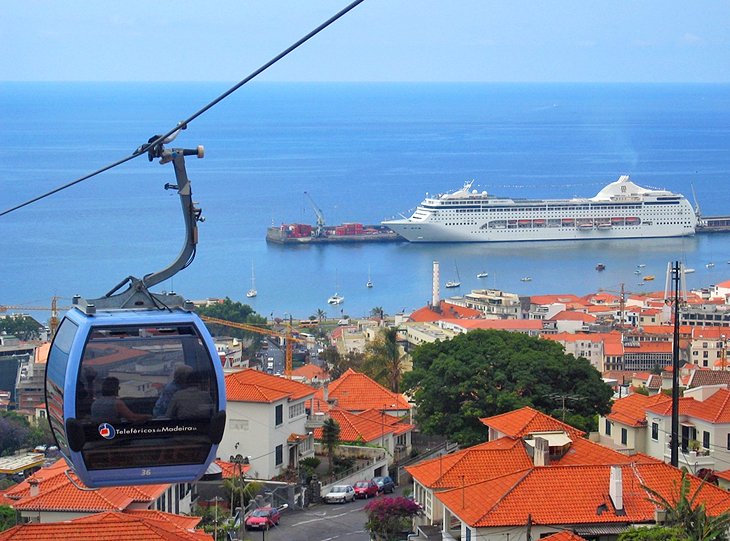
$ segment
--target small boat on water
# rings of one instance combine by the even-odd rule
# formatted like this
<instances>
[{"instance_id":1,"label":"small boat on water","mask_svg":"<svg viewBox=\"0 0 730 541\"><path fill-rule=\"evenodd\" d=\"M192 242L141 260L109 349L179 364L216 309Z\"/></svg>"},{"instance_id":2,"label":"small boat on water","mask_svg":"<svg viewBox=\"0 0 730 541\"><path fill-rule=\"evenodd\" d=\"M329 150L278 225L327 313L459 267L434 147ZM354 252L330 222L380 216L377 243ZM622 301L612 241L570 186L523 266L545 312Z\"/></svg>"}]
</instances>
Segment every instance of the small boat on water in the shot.
<instances>
[{"instance_id":1,"label":"small boat on water","mask_svg":"<svg viewBox=\"0 0 730 541\"><path fill-rule=\"evenodd\" d=\"M456 288L460 287L461 283L458 268L455 263L456 279L454 280L450 280L446 282L445 287L448 288Z\"/></svg>"},{"instance_id":2,"label":"small boat on water","mask_svg":"<svg viewBox=\"0 0 730 541\"><path fill-rule=\"evenodd\" d=\"M340 295L336 293L327 300L328 304L336 305L340 304L344 301L344 297Z\"/></svg>"},{"instance_id":3,"label":"small boat on water","mask_svg":"<svg viewBox=\"0 0 730 541\"><path fill-rule=\"evenodd\" d=\"M255 287L255 281L254 266L252 262L251 284L251 288L247 291L246 296L248 298L252 298L257 296L257 291Z\"/></svg>"},{"instance_id":4,"label":"small boat on water","mask_svg":"<svg viewBox=\"0 0 730 541\"><path fill-rule=\"evenodd\" d=\"M486 278L488 277L488 273L486 272L480 272L475 276L478 278Z\"/></svg>"},{"instance_id":5,"label":"small boat on water","mask_svg":"<svg viewBox=\"0 0 730 541\"><path fill-rule=\"evenodd\" d=\"M373 283L371 279L370 265L368 268L368 279L366 283L366 287L368 288L372 288L373 287Z\"/></svg>"},{"instance_id":6,"label":"small boat on water","mask_svg":"<svg viewBox=\"0 0 730 541\"><path fill-rule=\"evenodd\" d=\"M710 262L705 265L708 269L712 268L716 265L712 262Z\"/></svg>"},{"instance_id":7,"label":"small boat on water","mask_svg":"<svg viewBox=\"0 0 730 541\"><path fill-rule=\"evenodd\" d=\"M601 271L605 270L605 264L600 263L595 266L596 270L600 272Z\"/></svg>"},{"instance_id":8,"label":"small boat on water","mask_svg":"<svg viewBox=\"0 0 730 541\"><path fill-rule=\"evenodd\" d=\"M641 271L637 269L637 270L634 271L634 274L639 275L641 274Z\"/></svg>"},{"instance_id":9,"label":"small boat on water","mask_svg":"<svg viewBox=\"0 0 730 541\"><path fill-rule=\"evenodd\" d=\"M647 265L643 264L638 264L637 267L639 268L643 268Z\"/></svg>"},{"instance_id":10,"label":"small boat on water","mask_svg":"<svg viewBox=\"0 0 730 541\"><path fill-rule=\"evenodd\" d=\"M655 276L653 275L648 275L643 278L644 281L653 281L655 278Z\"/></svg>"},{"instance_id":11,"label":"small boat on water","mask_svg":"<svg viewBox=\"0 0 730 541\"><path fill-rule=\"evenodd\" d=\"M532 281L532 278L528 276L525 276L520 279L523 282L528 282Z\"/></svg>"},{"instance_id":12,"label":"small boat on water","mask_svg":"<svg viewBox=\"0 0 730 541\"><path fill-rule=\"evenodd\" d=\"M686 274L694 273L695 271L695 269L693 268L683 268L683 272Z\"/></svg>"}]
</instances>

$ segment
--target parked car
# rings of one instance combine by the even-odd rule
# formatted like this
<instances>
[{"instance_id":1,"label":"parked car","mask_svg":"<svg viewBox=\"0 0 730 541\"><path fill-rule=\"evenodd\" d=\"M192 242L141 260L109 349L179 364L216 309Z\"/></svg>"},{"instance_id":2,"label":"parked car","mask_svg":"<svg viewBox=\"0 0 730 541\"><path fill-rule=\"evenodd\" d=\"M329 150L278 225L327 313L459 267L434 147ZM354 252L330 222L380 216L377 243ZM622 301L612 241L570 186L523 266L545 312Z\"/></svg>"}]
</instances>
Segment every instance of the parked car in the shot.
<instances>
[{"instance_id":1,"label":"parked car","mask_svg":"<svg viewBox=\"0 0 730 541\"><path fill-rule=\"evenodd\" d=\"M281 515L280 512L277 508L269 507L262 507L255 510L248 515L245 520L245 527L247 530L256 529L267 530L271 527L279 524Z\"/></svg>"},{"instance_id":2,"label":"parked car","mask_svg":"<svg viewBox=\"0 0 730 541\"><path fill-rule=\"evenodd\" d=\"M372 481L376 483L379 488L379 492L386 493L393 493L395 488L395 484L392 478L388 476L380 476L372 479Z\"/></svg>"},{"instance_id":3,"label":"parked car","mask_svg":"<svg viewBox=\"0 0 730 541\"><path fill-rule=\"evenodd\" d=\"M355 493L355 498L364 498L366 499L377 495L380 490L378 485L374 481L370 480L370 481L363 480L355 483L353 486Z\"/></svg>"},{"instance_id":4,"label":"parked car","mask_svg":"<svg viewBox=\"0 0 730 541\"><path fill-rule=\"evenodd\" d=\"M354 501L355 497L355 493L354 488L350 485L334 485L327 494L324 495L323 500L326 503L344 503Z\"/></svg>"}]
</instances>

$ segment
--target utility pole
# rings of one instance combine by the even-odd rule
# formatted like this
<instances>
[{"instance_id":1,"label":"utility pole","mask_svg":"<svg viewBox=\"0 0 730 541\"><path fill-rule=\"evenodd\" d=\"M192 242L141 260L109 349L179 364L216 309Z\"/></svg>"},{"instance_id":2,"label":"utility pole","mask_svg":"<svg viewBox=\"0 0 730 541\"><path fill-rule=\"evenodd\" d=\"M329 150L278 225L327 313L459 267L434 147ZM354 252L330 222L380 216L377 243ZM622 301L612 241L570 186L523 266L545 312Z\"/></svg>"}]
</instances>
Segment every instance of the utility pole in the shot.
<instances>
[{"instance_id":1,"label":"utility pole","mask_svg":"<svg viewBox=\"0 0 730 541\"><path fill-rule=\"evenodd\" d=\"M675 260L672 270L672 275L674 299L674 307L673 314L674 318L672 358L672 406L671 429L670 454L670 462L672 466L678 467L679 431L679 335L680 315L679 311L680 297L681 262Z\"/></svg>"}]
</instances>

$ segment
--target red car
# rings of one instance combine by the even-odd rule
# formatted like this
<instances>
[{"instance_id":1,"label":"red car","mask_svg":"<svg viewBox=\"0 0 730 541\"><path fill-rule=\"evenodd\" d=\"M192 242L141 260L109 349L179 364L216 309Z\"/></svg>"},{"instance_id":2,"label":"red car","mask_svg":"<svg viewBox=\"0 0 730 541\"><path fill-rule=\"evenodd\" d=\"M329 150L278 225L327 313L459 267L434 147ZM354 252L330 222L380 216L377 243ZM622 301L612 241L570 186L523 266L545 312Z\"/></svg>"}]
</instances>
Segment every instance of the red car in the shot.
<instances>
[{"instance_id":1,"label":"red car","mask_svg":"<svg viewBox=\"0 0 730 541\"><path fill-rule=\"evenodd\" d=\"M263 507L253 511L245 520L245 526L247 530L256 529L268 530L271 527L279 524L281 514L278 509L270 507Z\"/></svg>"},{"instance_id":2,"label":"red car","mask_svg":"<svg viewBox=\"0 0 730 541\"><path fill-rule=\"evenodd\" d=\"M364 498L366 499L377 495L379 490L378 486L375 482L363 480L356 482L353 486L355 493L355 498Z\"/></svg>"}]
</instances>

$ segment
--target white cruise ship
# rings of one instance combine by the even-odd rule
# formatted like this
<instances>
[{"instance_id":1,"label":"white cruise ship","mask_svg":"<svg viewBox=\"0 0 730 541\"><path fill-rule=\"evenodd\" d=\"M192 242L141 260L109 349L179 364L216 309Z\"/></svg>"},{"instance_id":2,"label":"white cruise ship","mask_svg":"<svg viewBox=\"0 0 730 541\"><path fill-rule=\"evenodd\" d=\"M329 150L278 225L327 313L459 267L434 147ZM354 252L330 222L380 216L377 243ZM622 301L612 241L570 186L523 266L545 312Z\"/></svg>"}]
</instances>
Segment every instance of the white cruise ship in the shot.
<instances>
[{"instance_id":1,"label":"white cruise ship","mask_svg":"<svg viewBox=\"0 0 730 541\"><path fill-rule=\"evenodd\" d=\"M412 242L494 242L560 240L585 240L689 236L694 234L698 219L689 201L682 195L663 190L646 189L634 184L627 175L605 186L595 197L551 200L501 198L471 189L473 181L465 183L463 188L454 192L426 198L409 218L384 221L381 223Z\"/></svg>"}]
</instances>

